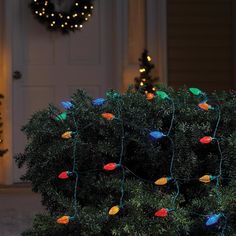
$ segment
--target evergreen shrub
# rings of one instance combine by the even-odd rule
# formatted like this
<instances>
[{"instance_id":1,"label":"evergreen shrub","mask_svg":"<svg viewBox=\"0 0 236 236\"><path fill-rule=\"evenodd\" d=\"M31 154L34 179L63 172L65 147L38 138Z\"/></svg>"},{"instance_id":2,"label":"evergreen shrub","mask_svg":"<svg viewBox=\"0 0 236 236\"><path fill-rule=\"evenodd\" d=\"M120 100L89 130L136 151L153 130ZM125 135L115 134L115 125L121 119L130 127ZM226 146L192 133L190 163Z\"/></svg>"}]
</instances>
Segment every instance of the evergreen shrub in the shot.
<instances>
[{"instance_id":1,"label":"evergreen shrub","mask_svg":"<svg viewBox=\"0 0 236 236\"><path fill-rule=\"evenodd\" d=\"M67 120L54 119L62 110L52 105L34 114L29 121L23 128L28 140L24 153L18 154L15 159L19 166L26 165L27 171L22 180L31 181L33 191L41 194L43 205L48 209L48 214L36 215L32 228L24 232L23 236L34 235L62 236L69 235L139 235L143 236L158 235L168 236L185 235L207 236L216 235L236 235L236 92L209 93L209 102L212 106L219 104L221 111L221 117L216 136L220 143L223 157L222 162L222 173L217 191L215 181L206 184L199 182L198 178L206 174L218 176L220 158L215 141L205 146L198 141L204 136L212 135L216 125L218 116L216 110L203 111L196 106L201 100L201 96L194 96L185 88L175 91L169 88L164 90L175 103L176 112L172 130L170 134L175 146L175 156L173 164L173 173L179 183L180 191L176 201L176 208L164 218L155 217L153 213L162 208L172 208L172 201L176 193L176 186L173 181L163 186L158 186L154 184L157 179L168 175L172 152L170 140L166 138L156 141L150 140L149 135L150 130L159 130L166 134L170 126L172 115L171 103L156 96L152 101L147 100L145 96L130 89L124 95L110 89L106 95L107 103L101 106L94 106L90 103L94 100L83 91L79 90L72 96L71 100L73 107L67 111ZM78 131L75 160L79 175L77 200L78 218L66 225L61 225L56 223L57 218L63 215L73 215L74 177L62 181L58 176L62 171L73 169L73 154L74 138L62 139L61 135L67 130ZM120 157L121 149L122 130L121 119L124 129L124 148L123 165L127 167L125 171L124 194L124 207L114 216L108 215L109 208L118 204L121 196L120 189L122 174L119 168L113 171L107 172L102 169L104 165L111 162L117 163ZM222 218L215 224L211 226L206 226L206 216L215 213L223 213L227 219ZM100 115L105 112L109 112L120 118L108 121Z\"/></svg>"}]
</instances>

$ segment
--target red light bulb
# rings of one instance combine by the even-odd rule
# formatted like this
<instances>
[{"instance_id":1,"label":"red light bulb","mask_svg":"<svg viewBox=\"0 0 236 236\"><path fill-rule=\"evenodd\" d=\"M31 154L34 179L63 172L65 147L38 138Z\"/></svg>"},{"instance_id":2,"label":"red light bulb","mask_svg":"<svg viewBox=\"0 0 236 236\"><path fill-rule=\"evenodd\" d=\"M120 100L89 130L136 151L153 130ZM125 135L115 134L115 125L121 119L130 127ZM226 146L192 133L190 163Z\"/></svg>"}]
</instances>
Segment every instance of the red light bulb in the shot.
<instances>
[{"instance_id":1,"label":"red light bulb","mask_svg":"<svg viewBox=\"0 0 236 236\"><path fill-rule=\"evenodd\" d=\"M157 217L163 217L163 218L167 216L169 211L169 210L165 208L161 208L160 210L156 211L154 215Z\"/></svg>"},{"instance_id":2,"label":"red light bulb","mask_svg":"<svg viewBox=\"0 0 236 236\"><path fill-rule=\"evenodd\" d=\"M70 175L71 177L73 173L69 171L64 171L60 173L58 177L58 178L62 179L66 179L70 177Z\"/></svg>"},{"instance_id":3,"label":"red light bulb","mask_svg":"<svg viewBox=\"0 0 236 236\"><path fill-rule=\"evenodd\" d=\"M103 169L107 171L111 171L116 169L116 168L120 166L120 164L113 163L109 163L105 165L104 165Z\"/></svg>"},{"instance_id":4,"label":"red light bulb","mask_svg":"<svg viewBox=\"0 0 236 236\"><path fill-rule=\"evenodd\" d=\"M212 142L213 138L209 136L206 136L202 138L201 137L200 142L203 144L208 144Z\"/></svg>"}]
</instances>

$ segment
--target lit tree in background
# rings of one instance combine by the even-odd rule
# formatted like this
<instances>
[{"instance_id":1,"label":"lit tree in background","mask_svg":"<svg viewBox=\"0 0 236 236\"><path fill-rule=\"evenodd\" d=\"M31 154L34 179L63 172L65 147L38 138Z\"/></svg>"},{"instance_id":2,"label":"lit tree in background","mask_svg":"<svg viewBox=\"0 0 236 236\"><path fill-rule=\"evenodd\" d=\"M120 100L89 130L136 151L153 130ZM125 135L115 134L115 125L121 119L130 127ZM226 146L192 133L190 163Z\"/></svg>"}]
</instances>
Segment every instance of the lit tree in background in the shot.
<instances>
[{"instance_id":1,"label":"lit tree in background","mask_svg":"<svg viewBox=\"0 0 236 236\"><path fill-rule=\"evenodd\" d=\"M151 63L151 58L148 54L148 50L145 49L141 56L141 58L139 58L139 70L140 74L138 78L137 76L135 79L135 89L140 92L144 94L153 93L156 91L156 87L155 84L158 80L157 76L153 78L151 75L151 72L154 68L154 64Z\"/></svg>"},{"instance_id":2,"label":"lit tree in background","mask_svg":"<svg viewBox=\"0 0 236 236\"><path fill-rule=\"evenodd\" d=\"M2 120L1 113L0 114L0 143L4 142L3 141L1 138L2 130L2 125L3 125L1 121ZM0 147L0 156L2 156L8 151L5 149L1 149ZM4 98L2 97L4 96L0 94L0 99ZM0 104L1 106L1 101Z\"/></svg>"}]
</instances>

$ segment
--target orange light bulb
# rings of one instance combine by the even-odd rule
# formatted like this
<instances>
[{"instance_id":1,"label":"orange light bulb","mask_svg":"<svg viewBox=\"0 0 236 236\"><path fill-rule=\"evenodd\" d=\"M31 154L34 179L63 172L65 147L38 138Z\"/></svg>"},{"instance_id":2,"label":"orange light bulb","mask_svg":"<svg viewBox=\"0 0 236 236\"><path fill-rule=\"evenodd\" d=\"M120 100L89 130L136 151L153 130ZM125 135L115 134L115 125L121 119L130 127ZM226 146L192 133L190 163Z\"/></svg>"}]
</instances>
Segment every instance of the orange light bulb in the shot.
<instances>
[{"instance_id":1,"label":"orange light bulb","mask_svg":"<svg viewBox=\"0 0 236 236\"><path fill-rule=\"evenodd\" d=\"M163 177L161 178L160 178L157 180L155 182L156 185L164 185L168 183L171 179L171 177Z\"/></svg>"},{"instance_id":2,"label":"orange light bulb","mask_svg":"<svg viewBox=\"0 0 236 236\"><path fill-rule=\"evenodd\" d=\"M58 217L57 222L58 224L62 224L67 225L69 223L70 219L70 217L68 216L63 216L59 218Z\"/></svg>"},{"instance_id":3,"label":"orange light bulb","mask_svg":"<svg viewBox=\"0 0 236 236\"><path fill-rule=\"evenodd\" d=\"M212 106L208 105L210 104L204 103L199 103L198 106L202 109L206 111L210 110L208 109L213 109Z\"/></svg>"},{"instance_id":4,"label":"orange light bulb","mask_svg":"<svg viewBox=\"0 0 236 236\"><path fill-rule=\"evenodd\" d=\"M200 176L199 181L204 183L208 183L217 178L216 176L206 175L205 175L201 177Z\"/></svg>"},{"instance_id":5,"label":"orange light bulb","mask_svg":"<svg viewBox=\"0 0 236 236\"><path fill-rule=\"evenodd\" d=\"M105 119L110 121L111 120L112 120L116 117L111 113L103 113L101 116Z\"/></svg>"},{"instance_id":6,"label":"orange light bulb","mask_svg":"<svg viewBox=\"0 0 236 236\"><path fill-rule=\"evenodd\" d=\"M152 93L147 93L146 96L147 101L148 100L152 100L154 98L154 94Z\"/></svg>"},{"instance_id":7,"label":"orange light bulb","mask_svg":"<svg viewBox=\"0 0 236 236\"><path fill-rule=\"evenodd\" d=\"M68 139L72 137L72 131L67 131L65 132L60 136L64 139Z\"/></svg>"}]
</instances>

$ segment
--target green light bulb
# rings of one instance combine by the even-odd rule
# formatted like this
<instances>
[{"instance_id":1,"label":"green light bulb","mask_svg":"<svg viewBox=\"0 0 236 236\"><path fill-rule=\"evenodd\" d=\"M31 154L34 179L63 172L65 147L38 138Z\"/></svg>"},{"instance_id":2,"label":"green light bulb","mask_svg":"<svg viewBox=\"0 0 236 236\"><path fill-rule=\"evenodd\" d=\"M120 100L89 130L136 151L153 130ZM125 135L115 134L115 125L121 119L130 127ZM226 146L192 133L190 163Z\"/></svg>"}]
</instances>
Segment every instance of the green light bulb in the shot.
<instances>
[{"instance_id":1,"label":"green light bulb","mask_svg":"<svg viewBox=\"0 0 236 236\"><path fill-rule=\"evenodd\" d=\"M162 99L169 99L169 97L165 92L161 91L157 91L156 94L158 96Z\"/></svg>"},{"instance_id":2,"label":"green light bulb","mask_svg":"<svg viewBox=\"0 0 236 236\"><path fill-rule=\"evenodd\" d=\"M106 96L114 99L117 98L119 98L121 95L117 92L113 90L108 91L106 92Z\"/></svg>"},{"instance_id":3,"label":"green light bulb","mask_svg":"<svg viewBox=\"0 0 236 236\"><path fill-rule=\"evenodd\" d=\"M199 89L197 88L189 88L190 92L195 95L199 95L204 93Z\"/></svg>"},{"instance_id":4,"label":"green light bulb","mask_svg":"<svg viewBox=\"0 0 236 236\"><path fill-rule=\"evenodd\" d=\"M67 116L67 114L68 113L64 112L60 114L55 118L57 121L66 120Z\"/></svg>"}]
</instances>

